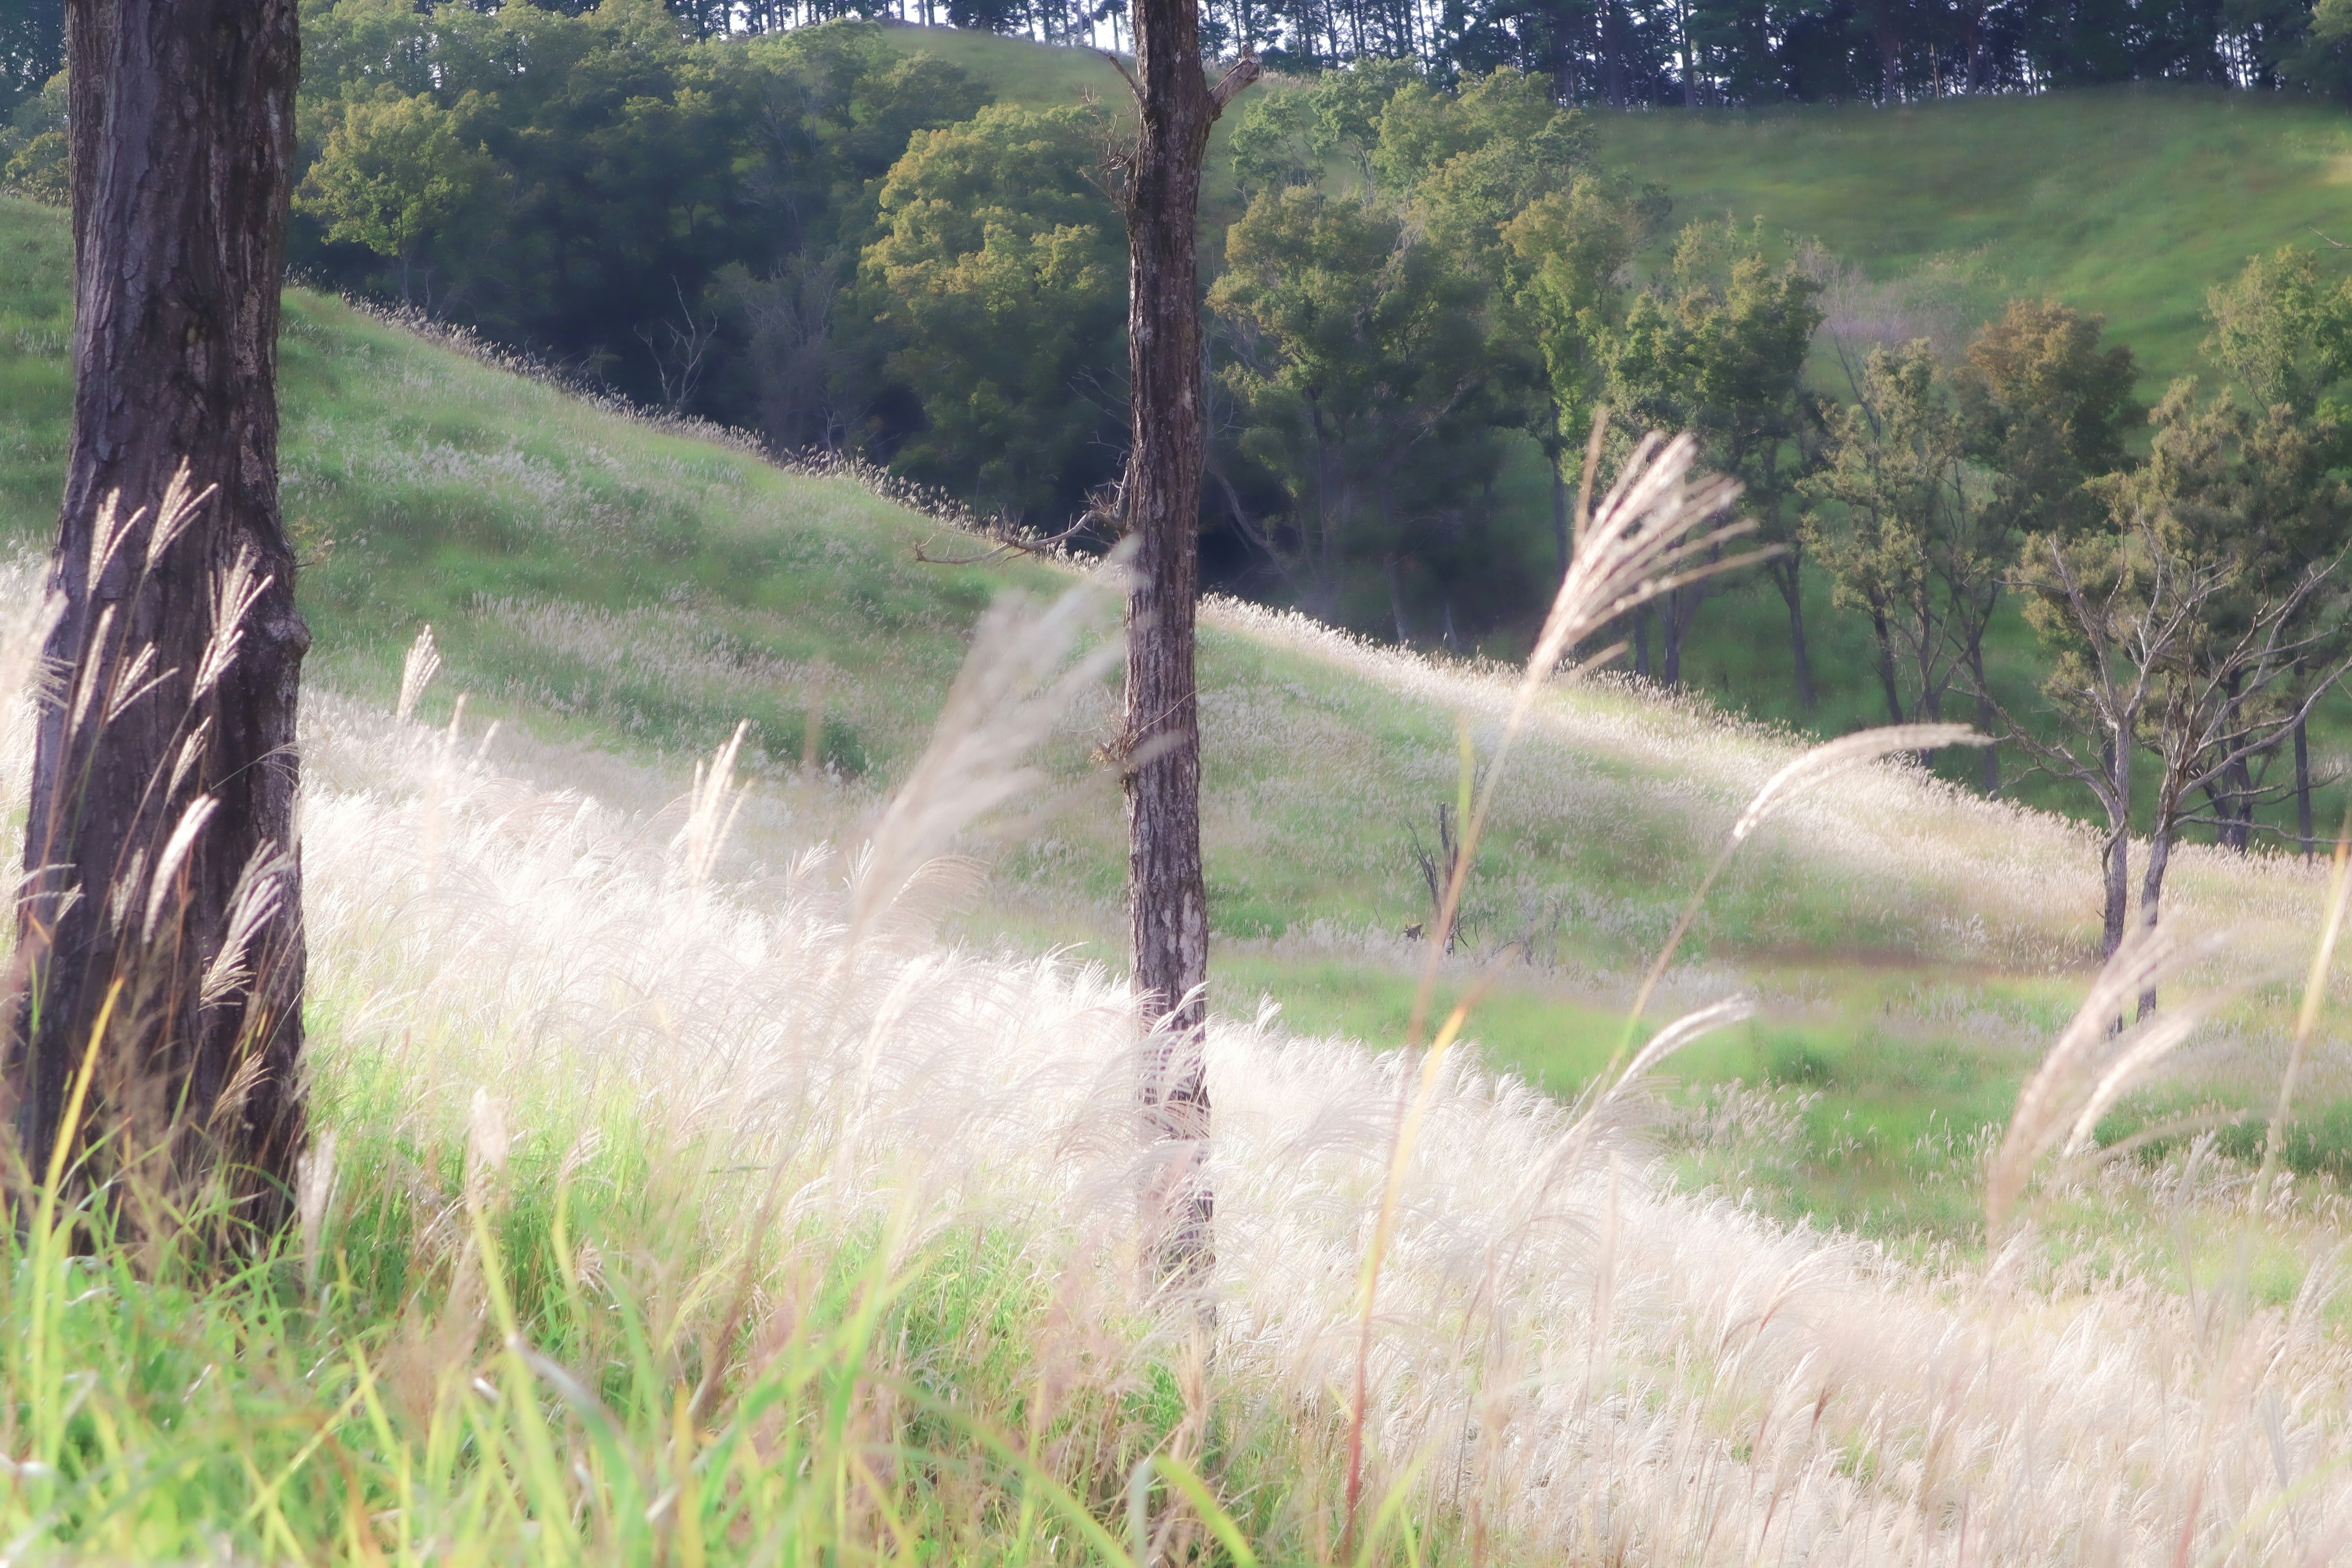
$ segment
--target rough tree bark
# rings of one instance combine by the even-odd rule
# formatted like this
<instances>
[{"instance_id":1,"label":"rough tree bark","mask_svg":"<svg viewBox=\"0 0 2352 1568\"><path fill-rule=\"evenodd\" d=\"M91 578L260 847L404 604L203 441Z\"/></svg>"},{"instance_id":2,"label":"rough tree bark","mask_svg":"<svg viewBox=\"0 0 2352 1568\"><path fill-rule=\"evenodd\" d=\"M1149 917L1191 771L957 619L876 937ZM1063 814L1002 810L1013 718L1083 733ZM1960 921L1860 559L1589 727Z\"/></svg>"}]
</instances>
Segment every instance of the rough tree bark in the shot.
<instances>
[{"instance_id":1,"label":"rough tree bark","mask_svg":"<svg viewBox=\"0 0 2352 1568\"><path fill-rule=\"evenodd\" d=\"M2305 718L2298 716L2293 727L2293 752L2294 767L2298 840L2303 858L2308 863L2314 858L2314 828L2311 777Z\"/></svg>"},{"instance_id":2,"label":"rough tree bark","mask_svg":"<svg viewBox=\"0 0 2352 1568\"><path fill-rule=\"evenodd\" d=\"M90 1108L79 1141L108 1131L110 1162L163 1154L170 1180L226 1164L240 1218L267 1228L281 1221L303 1124L297 1071L305 958L294 830L296 686L310 637L293 605L294 562L280 523L277 471L276 353L299 59L296 0L70 0L68 10L77 381L68 476L50 578L64 610L45 650L67 677L37 722L6 1074L25 1148L38 1171L57 1143L70 1085L93 1047ZM166 500L182 471L193 508Z\"/></svg>"},{"instance_id":3,"label":"rough tree bark","mask_svg":"<svg viewBox=\"0 0 2352 1568\"><path fill-rule=\"evenodd\" d=\"M1195 237L1202 163L1211 126L1224 105L1257 75L1256 60L1246 56L1213 88L1202 72L1196 0L1138 0L1133 17L1139 130L1128 161L1125 204L1129 243L1131 445L1125 488L1127 528L1135 543L1135 585L1127 605L1126 787L1130 826L1130 904L1135 976L1153 1031L1140 1090L1148 1139L1159 1152L1144 1216L1163 1278L1196 1279L1209 1264L1213 1201L1202 1170L1211 1112L1202 1059L1208 925L1198 820L1200 772L1194 660L1199 500L1205 435Z\"/></svg>"}]
</instances>

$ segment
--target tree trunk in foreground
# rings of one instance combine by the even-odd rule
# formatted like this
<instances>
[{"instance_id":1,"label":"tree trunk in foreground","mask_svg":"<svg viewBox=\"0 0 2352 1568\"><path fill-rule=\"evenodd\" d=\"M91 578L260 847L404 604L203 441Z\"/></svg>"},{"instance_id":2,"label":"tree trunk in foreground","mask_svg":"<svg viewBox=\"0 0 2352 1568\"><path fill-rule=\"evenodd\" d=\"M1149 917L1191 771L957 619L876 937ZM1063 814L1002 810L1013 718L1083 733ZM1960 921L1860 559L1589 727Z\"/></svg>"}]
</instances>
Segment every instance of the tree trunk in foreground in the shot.
<instances>
[{"instance_id":1,"label":"tree trunk in foreground","mask_svg":"<svg viewBox=\"0 0 2352 1568\"><path fill-rule=\"evenodd\" d=\"M1255 62L1246 58L1213 90L1202 71L1196 0L1138 0L1133 19L1140 127L1129 169L1126 207L1129 242L1131 445L1125 495L1137 579L1127 610L1126 794L1130 818L1130 901L1135 976L1152 1033L1140 1090L1149 1139L1158 1153L1144 1215L1163 1278L1199 1279L1210 1261L1213 1197L1202 1172L1210 1117L1203 1057L1208 921L1199 830L1199 755L1194 662L1198 520L1204 436L1195 237L1202 161L1211 126L1225 101L1255 76Z\"/></svg>"},{"instance_id":2,"label":"tree trunk in foreground","mask_svg":"<svg viewBox=\"0 0 2352 1568\"><path fill-rule=\"evenodd\" d=\"M294 831L296 689L309 635L293 605L294 563L279 521L275 372L299 54L295 0L70 0L69 26L77 381L67 483L50 580L65 608L45 650L66 678L37 720L7 1074L25 1148L38 1175L59 1140L75 1081L88 1059L91 1081L75 1144L106 1134L110 1170L161 1154L168 1163L134 1173L174 1184L226 1163L239 1220L267 1228L281 1222L303 1125L297 1070L305 959Z\"/></svg>"}]
</instances>

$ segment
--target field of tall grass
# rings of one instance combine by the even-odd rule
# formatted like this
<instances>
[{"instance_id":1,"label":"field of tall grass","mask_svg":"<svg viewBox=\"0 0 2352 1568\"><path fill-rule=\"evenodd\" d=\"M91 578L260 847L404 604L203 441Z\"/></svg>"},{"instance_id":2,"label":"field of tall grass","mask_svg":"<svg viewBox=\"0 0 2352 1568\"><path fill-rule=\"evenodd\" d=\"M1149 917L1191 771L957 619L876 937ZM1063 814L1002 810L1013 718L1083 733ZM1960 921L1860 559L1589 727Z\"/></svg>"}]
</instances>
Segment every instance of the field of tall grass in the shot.
<instances>
[{"instance_id":1,"label":"field of tall grass","mask_svg":"<svg viewBox=\"0 0 2352 1568\"><path fill-rule=\"evenodd\" d=\"M2104 1024L2140 975L2110 979L2065 1028L2009 1143L1974 1155L2017 1215L1990 1247L1906 1255L1677 1181L1678 1156L1749 1160L1790 1133L1784 1100L1732 1093L1678 1114L1650 1093L1650 1069L1677 1040L1736 1021L1752 998L1706 1005L1571 1101L1484 1069L1474 1054L1293 1034L1270 1015L1219 1017L1209 1037L1215 1258L1195 1289L1166 1290L1139 1238L1135 1006L1100 965L948 941L941 917L971 893L978 817L1034 797L1034 763L1100 700L1117 602L1102 584L1069 580L1056 599L1004 600L981 618L929 739L844 834L808 833L768 800L761 853L729 837L761 808L730 739L657 809L632 811L515 776L478 719L420 719L432 642L413 646L395 700L314 690L304 731L315 1132L292 1236L267 1256L229 1263L204 1245L209 1215L115 1236L105 1203L27 1172L0 1280L6 1556L388 1561L1952 1563L2327 1562L2352 1541L2338 1188L2321 1178L2252 1185L2209 1134L2144 1161L2081 1153L2027 1180L2093 1079L2145 1054ZM1982 806L1853 742L1816 754L1638 697L1431 665L1230 607L1226 637L1461 715L1455 786L1518 816L1606 828L1610 804L1678 780L1693 858L1717 839L1976 914L1981 942L2063 928L2035 906L2074 835L2019 809ZM2306 946L2318 881L2287 869L2214 866L2191 901L2252 914L2222 967L2284 963ZM22 821L26 706L12 694L0 758L0 827ZM1 584L19 678L40 600L29 562Z\"/></svg>"}]
</instances>

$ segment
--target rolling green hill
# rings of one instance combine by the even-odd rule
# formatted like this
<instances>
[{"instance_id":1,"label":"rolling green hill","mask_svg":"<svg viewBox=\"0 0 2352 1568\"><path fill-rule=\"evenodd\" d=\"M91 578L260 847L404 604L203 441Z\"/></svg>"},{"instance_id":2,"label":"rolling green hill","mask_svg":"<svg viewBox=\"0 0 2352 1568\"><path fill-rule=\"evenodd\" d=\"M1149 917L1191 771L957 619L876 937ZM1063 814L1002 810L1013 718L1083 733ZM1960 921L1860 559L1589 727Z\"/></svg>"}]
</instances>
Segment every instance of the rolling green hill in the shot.
<instances>
[{"instance_id":1,"label":"rolling green hill","mask_svg":"<svg viewBox=\"0 0 2352 1568\"><path fill-rule=\"evenodd\" d=\"M2027 98L1945 101L1888 110L1850 105L1756 111L1595 113L1601 156L1666 185L1677 216L1757 216L1857 263L1926 321L1945 312L1969 329L2012 296L2046 293L2106 316L2111 338L2132 345L2147 374L2144 394L2195 366L2206 289L2233 275L2251 255L2286 244L2320 245L2313 231L2352 242L2352 117L2337 107L2289 98L2181 88L2130 87Z\"/></svg>"}]
</instances>

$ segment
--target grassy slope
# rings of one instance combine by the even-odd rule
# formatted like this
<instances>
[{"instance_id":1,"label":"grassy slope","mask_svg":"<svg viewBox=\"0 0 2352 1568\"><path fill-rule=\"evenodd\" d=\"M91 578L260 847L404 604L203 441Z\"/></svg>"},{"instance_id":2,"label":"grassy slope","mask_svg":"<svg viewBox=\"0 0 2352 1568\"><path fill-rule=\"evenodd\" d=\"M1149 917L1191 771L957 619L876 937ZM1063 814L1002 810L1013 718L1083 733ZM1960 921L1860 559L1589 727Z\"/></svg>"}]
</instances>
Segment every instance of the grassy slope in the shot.
<instances>
[{"instance_id":1,"label":"grassy slope","mask_svg":"<svg viewBox=\"0 0 2352 1568\"><path fill-rule=\"evenodd\" d=\"M2181 88L2133 87L2025 99L1949 101L1891 110L1843 106L1742 112L1602 113L1597 121L1602 155L1665 183L1680 216L1761 216L1772 226L1821 241L1880 280L1908 279L1979 320L2012 295L2048 294L2106 316L2111 336L2132 345L2145 369L2144 395L2195 367L2206 289L2233 274L2252 254L2288 244L2314 245L2313 227L2334 234L2352 217L2352 118L2324 103Z\"/></svg>"},{"instance_id":2,"label":"grassy slope","mask_svg":"<svg viewBox=\"0 0 2352 1568\"><path fill-rule=\"evenodd\" d=\"M646 765L667 791L742 717L754 722L751 762L762 798L748 837L772 863L811 836L849 833L920 746L980 608L1006 587L1058 592L1067 577L1040 565L943 568L915 563L910 546L940 530L846 480L787 475L747 455L614 416L310 295L292 294L283 347L288 516L314 555L301 595L317 636L312 674L359 697L388 700L403 647L430 621L448 664L436 689L530 734L501 743L546 779L614 793ZM2081 952L2092 912L2088 852L2055 824L1885 782L1765 835L1735 864L1698 927L1679 995L1758 985L1768 1016L1688 1064L1696 1077L1811 1082L1819 1156L1791 1178L1790 1199L1848 1218L1963 1223L1921 1196L1911 1166L1950 1163L1923 1141L1937 1114L1972 1125L1999 1113L2025 1057L2068 1005L2063 965ZM1501 687L1231 613L1213 617L1204 645L1209 866L1221 1003L1244 1012L1268 994L1299 1027L1398 1039L1419 950L1392 934L1427 911L1410 844L1454 790L1454 710L1491 741ZM1614 1047L1626 974L1664 933L1711 845L1786 745L1688 707L1601 691L1550 699L1506 793L1472 900L1476 949L1523 937L1535 951L1475 1026L1491 1059L1564 1089ZM979 938L1119 946L1123 839L1116 785L1086 754L1108 727L1108 689L1046 758L1046 777L1003 845L995 888L963 928ZM50 526L66 427L65 232L57 213L0 203L0 535L36 546ZM2189 900L2261 910L2303 887L2190 855L2180 877ZM820 689L828 777L799 775L803 718Z\"/></svg>"}]
</instances>

